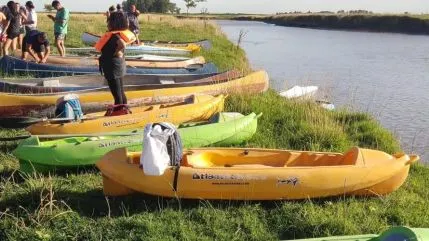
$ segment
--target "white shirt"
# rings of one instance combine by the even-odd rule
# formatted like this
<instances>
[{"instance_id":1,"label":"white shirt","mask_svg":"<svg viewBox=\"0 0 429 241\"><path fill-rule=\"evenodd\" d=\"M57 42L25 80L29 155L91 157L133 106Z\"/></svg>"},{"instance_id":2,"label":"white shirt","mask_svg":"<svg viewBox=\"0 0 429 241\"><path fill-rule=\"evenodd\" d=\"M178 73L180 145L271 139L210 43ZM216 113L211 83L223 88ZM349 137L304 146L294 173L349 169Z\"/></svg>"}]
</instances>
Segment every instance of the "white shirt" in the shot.
<instances>
[{"instance_id":1,"label":"white shirt","mask_svg":"<svg viewBox=\"0 0 429 241\"><path fill-rule=\"evenodd\" d=\"M35 23L31 24L27 24L26 26L31 29L32 29L32 30L37 28L37 14L35 10L33 9L30 11L28 11L27 16L27 21L32 21Z\"/></svg>"}]
</instances>

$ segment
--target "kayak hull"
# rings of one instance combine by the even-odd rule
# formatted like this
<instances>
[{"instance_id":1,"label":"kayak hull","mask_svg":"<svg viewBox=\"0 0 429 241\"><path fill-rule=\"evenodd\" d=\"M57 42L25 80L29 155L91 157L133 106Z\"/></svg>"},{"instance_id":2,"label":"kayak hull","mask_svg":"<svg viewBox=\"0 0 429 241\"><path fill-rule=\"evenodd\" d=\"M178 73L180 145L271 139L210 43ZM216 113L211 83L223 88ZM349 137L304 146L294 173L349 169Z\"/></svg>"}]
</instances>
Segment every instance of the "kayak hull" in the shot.
<instances>
[{"instance_id":1,"label":"kayak hull","mask_svg":"<svg viewBox=\"0 0 429 241\"><path fill-rule=\"evenodd\" d=\"M130 135L118 136L110 135L95 137L76 137L45 141L41 141L38 136L33 136L21 142L13 153L17 157L20 162L20 171L27 173L35 172L46 172L81 167L92 166L104 155L110 151L119 148L126 148L131 151L142 151L143 130L137 128L136 131L129 131ZM227 146L235 144L239 144L251 138L256 131L258 115L252 113L246 116L240 115L230 120L218 120L210 122L206 124L186 127L179 127L178 131L182 139L183 144L186 148L207 146L211 145L222 146ZM230 113L223 113L216 116L224 117Z\"/></svg>"},{"instance_id":2,"label":"kayak hull","mask_svg":"<svg viewBox=\"0 0 429 241\"><path fill-rule=\"evenodd\" d=\"M132 55L144 54L161 55L186 56L187 56L195 52L199 51L199 46L193 46L190 49L186 48L177 48L169 47L151 46L145 45L135 46L132 45L125 48L125 56ZM67 48L68 53L79 54L83 54L90 55L100 53L93 47L84 47L80 48ZM197 49L194 48L197 47Z\"/></svg>"},{"instance_id":3,"label":"kayak hull","mask_svg":"<svg viewBox=\"0 0 429 241\"><path fill-rule=\"evenodd\" d=\"M311 98L315 95L318 90L318 87L316 86L295 86L290 89L286 91L281 91L279 94L284 97L288 99L305 98Z\"/></svg>"},{"instance_id":4,"label":"kayak hull","mask_svg":"<svg viewBox=\"0 0 429 241\"><path fill-rule=\"evenodd\" d=\"M26 74L30 74L36 77L41 77L64 76L71 75L94 74L100 73L99 66L93 65L76 65L40 64L28 61L9 56L3 56L0 61L0 69L6 74L13 75ZM155 74L166 75L189 75L196 74L217 73L218 71L217 67L212 63L198 65L194 68L160 68L151 66L149 67L129 67L125 70L127 74L136 75L151 75Z\"/></svg>"},{"instance_id":5,"label":"kayak hull","mask_svg":"<svg viewBox=\"0 0 429 241\"><path fill-rule=\"evenodd\" d=\"M147 40L141 39L143 40L139 40L145 45L163 47L168 47L179 48L188 49L192 47L192 45L198 46L204 49L209 49L213 46L209 40L202 40L191 42L185 42L163 41L159 41ZM100 35L92 34L94 33L84 32L81 36L82 42L88 45L94 46L96 42L100 39Z\"/></svg>"},{"instance_id":6,"label":"kayak hull","mask_svg":"<svg viewBox=\"0 0 429 241\"><path fill-rule=\"evenodd\" d=\"M221 95L217 97L207 96L202 95L200 96L194 96L191 103L186 102L172 103L164 105L156 105L133 108L131 114L116 116L104 116L105 112L101 112L85 115L82 120L63 123L57 123L49 121L36 123L27 128L30 133L35 135L48 134L75 134L98 133L104 133L131 130L138 128L143 128L146 124L154 122L168 122L176 125L187 122L207 120L216 113L223 110L225 97Z\"/></svg>"},{"instance_id":7,"label":"kayak hull","mask_svg":"<svg viewBox=\"0 0 429 241\"><path fill-rule=\"evenodd\" d=\"M217 95L222 94L257 93L267 91L269 84L269 79L266 71L258 71L243 77L239 77L235 74L229 79L230 72L225 73L195 82L169 84L165 85L161 84L153 84L126 88L126 94L129 106L138 106L156 103L166 103L176 101L182 101L195 94ZM0 93L0 115L7 116L52 116L55 109L56 100L68 93L74 93L79 95L79 99L83 108L84 112L100 111L105 109L105 105L112 104L113 98L108 88L104 87L98 90L78 91L48 94L20 94Z\"/></svg>"},{"instance_id":8,"label":"kayak hull","mask_svg":"<svg viewBox=\"0 0 429 241\"><path fill-rule=\"evenodd\" d=\"M23 79L7 79L3 81L0 81L0 92L15 94L50 94L62 92L71 92L78 91L81 93L91 91L104 91L109 90L107 83L103 75L80 75L78 76L69 76L45 78ZM172 86L196 85L202 81L207 82L219 80L223 80L229 77L233 77L233 72L225 72L227 73L213 74L179 75L127 75L123 77L123 82L125 90L138 90L162 88ZM242 76L238 72L236 76Z\"/></svg>"},{"instance_id":9,"label":"kayak hull","mask_svg":"<svg viewBox=\"0 0 429 241\"><path fill-rule=\"evenodd\" d=\"M416 156L401 155L393 156L377 151L355 148L344 154L254 149L230 149L213 148L209 149L191 149L185 154L180 168L177 175L176 166L166 170L162 176L147 176L139 167L140 153L129 153L124 149L118 149L107 154L96 164L103 174L105 194L110 196L125 195L115 190L130 190L158 196L192 199L249 200L290 200L347 195L351 195L357 191L372 187L389 179L418 159ZM176 187L171 189L175 179L179 180Z\"/></svg>"},{"instance_id":10,"label":"kayak hull","mask_svg":"<svg viewBox=\"0 0 429 241\"><path fill-rule=\"evenodd\" d=\"M198 57L182 60L176 60L160 59L163 61L157 60L151 60L153 59L146 60L144 57L140 58L126 58L126 62L127 66L132 67L162 68L186 68L187 66L206 63L204 57L200 56ZM57 55L50 55L47 60L47 64L59 65L80 66L86 65L94 66L99 65L98 57L94 57L90 56L86 57L78 56L73 56L61 57ZM20 51L16 51L14 56L19 58L21 56ZM30 60L33 61L35 60L29 55Z\"/></svg>"}]
</instances>

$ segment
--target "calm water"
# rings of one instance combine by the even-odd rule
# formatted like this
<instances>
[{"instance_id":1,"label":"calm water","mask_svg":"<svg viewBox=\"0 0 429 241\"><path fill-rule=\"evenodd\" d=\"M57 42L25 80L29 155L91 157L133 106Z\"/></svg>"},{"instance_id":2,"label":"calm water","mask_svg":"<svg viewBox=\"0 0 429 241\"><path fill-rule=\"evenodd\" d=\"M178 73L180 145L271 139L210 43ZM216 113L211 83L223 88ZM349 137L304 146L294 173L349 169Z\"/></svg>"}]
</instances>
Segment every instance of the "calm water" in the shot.
<instances>
[{"instance_id":1,"label":"calm water","mask_svg":"<svg viewBox=\"0 0 429 241\"><path fill-rule=\"evenodd\" d=\"M268 71L272 80L271 86L276 89L281 90L296 84L303 85L314 84L322 88L322 94L330 99L338 106L345 106L372 113L383 125L395 133L400 139L403 147L406 151L420 154L426 162L429 158L429 36L418 36L398 34L337 31L283 27L258 22L230 21L218 21L219 25L232 41L237 42L238 37L241 30L247 32L241 45L245 50L254 69L262 68Z\"/></svg>"}]
</instances>

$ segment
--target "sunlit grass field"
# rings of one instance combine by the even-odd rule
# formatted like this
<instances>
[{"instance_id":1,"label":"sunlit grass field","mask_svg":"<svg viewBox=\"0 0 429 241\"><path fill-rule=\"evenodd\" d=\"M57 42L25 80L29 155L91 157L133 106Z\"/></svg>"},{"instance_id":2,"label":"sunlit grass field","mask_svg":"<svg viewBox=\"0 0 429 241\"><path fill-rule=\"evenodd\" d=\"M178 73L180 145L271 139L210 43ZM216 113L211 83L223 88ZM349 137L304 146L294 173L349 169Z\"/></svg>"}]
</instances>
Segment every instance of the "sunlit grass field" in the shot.
<instances>
[{"instance_id":1,"label":"sunlit grass field","mask_svg":"<svg viewBox=\"0 0 429 241\"><path fill-rule=\"evenodd\" d=\"M19 164L11 153L17 143L10 142L0 144L0 240L271 240L369 233L377 233L392 225L406 225L414 227L429 227L429 169L420 165L414 166L406 183L400 190L386 197L370 198L347 198L343 197L319 200L256 202L215 201L170 199L141 195L117 198L108 198L103 195L101 176L96 169L84 170L78 173L73 172L47 175L23 175L18 172ZM230 96L225 107L229 111L264 113L259 121L258 132L249 142L242 145L249 147L278 148L342 152L355 145L382 150L393 153L401 150L396 138L371 117L362 113L354 113L344 110L330 112L310 102L287 101L271 90L266 93L257 95ZM208 38L213 41L213 49L201 52L203 56L214 62L222 69L234 68L250 71L244 52L226 39L219 28L208 22L196 20L178 20L170 16L146 15L141 17L142 34L140 38L162 40L189 41ZM84 31L101 33L105 31L104 17L100 15L72 14L69 35L66 43L68 47L81 47L80 35ZM43 31L52 32L52 23L44 16L40 16L40 26ZM0 130L0 137L19 135L25 130Z\"/></svg>"}]
</instances>

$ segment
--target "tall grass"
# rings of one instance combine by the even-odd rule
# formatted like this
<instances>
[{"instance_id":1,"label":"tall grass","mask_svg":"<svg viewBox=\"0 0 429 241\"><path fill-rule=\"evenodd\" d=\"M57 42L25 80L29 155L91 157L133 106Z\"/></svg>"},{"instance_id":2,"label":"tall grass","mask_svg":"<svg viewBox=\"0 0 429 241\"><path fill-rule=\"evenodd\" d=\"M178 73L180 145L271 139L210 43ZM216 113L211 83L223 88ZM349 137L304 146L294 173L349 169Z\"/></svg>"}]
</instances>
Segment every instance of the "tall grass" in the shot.
<instances>
[{"instance_id":1,"label":"tall grass","mask_svg":"<svg viewBox=\"0 0 429 241\"><path fill-rule=\"evenodd\" d=\"M418 165L412 168L409 179L400 190L386 197L362 199L340 198L286 202L240 202L167 199L143 195L115 198L107 198L103 195L101 175L94 169L84 170L78 173L43 175L23 175L17 172L18 162L10 153L17 143L1 143L0 162L0 240L269 240L367 233L377 233L389 226L396 225L407 225L417 227L429 227L429 194L428 183L429 169ZM310 102L286 101L272 90L264 94L231 96L225 105L228 111L265 113L260 120L257 134L242 146L342 152L355 145L383 150L392 153L399 151L399 146L394 136L382 127L371 117L365 114L344 111L330 112ZM232 67L245 69L248 65L243 51L236 49L214 25L195 20L182 22L168 16L142 16L141 20L143 29L143 38L186 41L207 38L213 41L214 48L201 54L224 68ZM80 33L86 30L98 33L103 31L103 16L73 14L67 46L81 46ZM23 134L23 130L0 130L1 137ZM40 26L45 30L51 29L51 24L43 16Z\"/></svg>"}]
</instances>

